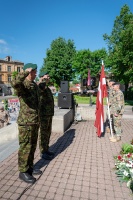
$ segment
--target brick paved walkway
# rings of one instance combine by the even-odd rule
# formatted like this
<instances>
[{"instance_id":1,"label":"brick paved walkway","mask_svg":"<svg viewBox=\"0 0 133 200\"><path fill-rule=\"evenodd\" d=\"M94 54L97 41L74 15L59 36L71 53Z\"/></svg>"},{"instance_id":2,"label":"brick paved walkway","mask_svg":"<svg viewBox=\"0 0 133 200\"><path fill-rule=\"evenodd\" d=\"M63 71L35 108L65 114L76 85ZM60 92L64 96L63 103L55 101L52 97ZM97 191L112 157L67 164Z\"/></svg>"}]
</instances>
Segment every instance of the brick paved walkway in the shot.
<instances>
[{"instance_id":1,"label":"brick paved walkway","mask_svg":"<svg viewBox=\"0 0 133 200\"><path fill-rule=\"evenodd\" d=\"M0 163L0 200L19 200L17 199L25 200L133 200L133 196L130 190L126 187L126 183L120 184L115 174L114 165L114 161L113 156L118 155L120 151L122 143L130 142L133 137L133 119L122 119L123 134L122 141L115 143L111 143L109 140L109 134L105 134L103 137L99 138L96 136L96 132L93 120L85 120L77 124L73 124L70 129L63 134L64 135L53 133L51 137L50 146L51 150L57 152L55 157L51 162L40 159L39 154L39 149L37 148L35 155L35 166L41 168L43 174L39 177L38 175L38 180L34 185L30 185L25 183L18 179L17 152L17 150L6 159Z\"/></svg>"}]
</instances>

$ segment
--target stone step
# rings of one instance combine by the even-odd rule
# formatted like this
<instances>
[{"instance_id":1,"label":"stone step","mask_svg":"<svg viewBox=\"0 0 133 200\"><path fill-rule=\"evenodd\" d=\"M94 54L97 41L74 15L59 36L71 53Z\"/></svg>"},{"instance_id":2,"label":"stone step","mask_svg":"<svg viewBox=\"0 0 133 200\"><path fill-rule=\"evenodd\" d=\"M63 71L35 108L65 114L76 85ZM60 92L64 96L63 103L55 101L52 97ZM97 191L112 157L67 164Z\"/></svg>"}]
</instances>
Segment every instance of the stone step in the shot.
<instances>
[{"instance_id":1,"label":"stone step","mask_svg":"<svg viewBox=\"0 0 133 200\"><path fill-rule=\"evenodd\" d=\"M7 157L13 153L17 150L18 150L19 146L17 137L16 139L12 139L7 141L2 144L0 144L0 162L7 158Z\"/></svg>"}]
</instances>

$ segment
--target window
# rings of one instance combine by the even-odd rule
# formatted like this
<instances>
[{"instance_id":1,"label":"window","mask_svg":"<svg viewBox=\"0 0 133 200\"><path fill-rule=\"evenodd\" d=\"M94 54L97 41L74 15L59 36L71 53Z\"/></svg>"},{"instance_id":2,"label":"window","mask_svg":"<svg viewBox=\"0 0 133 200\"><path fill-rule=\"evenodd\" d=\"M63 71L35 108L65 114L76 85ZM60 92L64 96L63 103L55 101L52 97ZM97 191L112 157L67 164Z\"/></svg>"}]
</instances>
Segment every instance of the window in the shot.
<instances>
[{"instance_id":1,"label":"window","mask_svg":"<svg viewBox=\"0 0 133 200\"><path fill-rule=\"evenodd\" d=\"M10 72L11 72L11 66L8 66L8 67L7 71Z\"/></svg>"},{"instance_id":2,"label":"window","mask_svg":"<svg viewBox=\"0 0 133 200\"><path fill-rule=\"evenodd\" d=\"M2 66L0 64L0 71L2 71Z\"/></svg>"},{"instance_id":3,"label":"window","mask_svg":"<svg viewBox=\"0 0 133 200\"><path fill-rule=\"evenodd\" d=\"M20 72L20 67L17 67L17 72Z\"/></svg>"},{"instance_id":4,"label":"window","mask_svg":"<svg viewBox=\"0 0 133 200\"><path fill-rule=\"evenodd\" d=\"M11 77L12 76L8 75L8 82L11 82Z\"/></svg>"}]
</instances>

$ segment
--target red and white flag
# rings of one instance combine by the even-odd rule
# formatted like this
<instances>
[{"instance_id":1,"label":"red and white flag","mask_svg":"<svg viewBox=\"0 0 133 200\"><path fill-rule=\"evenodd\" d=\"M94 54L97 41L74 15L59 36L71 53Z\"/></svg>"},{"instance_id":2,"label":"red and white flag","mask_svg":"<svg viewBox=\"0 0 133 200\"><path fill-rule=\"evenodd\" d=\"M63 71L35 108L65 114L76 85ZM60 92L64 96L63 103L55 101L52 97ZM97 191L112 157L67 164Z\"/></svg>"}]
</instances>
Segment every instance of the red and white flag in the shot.
<instances>
[{"instance_id":1,"label":"red and white flag","mask_svg":"<svg viewBox=\"0 0 133 200\"><path fill-rule=\"evenodd\" d=\"M88 70L88 75L87 86L90 86L91 84L91 79L90 74L90 70Z\"/></svg>"},{"instance_id":2,"label":"red and white flag","mask_svg":"<svg viewBox=\"0 0 133 200\"><path fill-rule=\"evenodd\" d=\"M96 104L96 119L94 125L97 129L97 133L98 137L100 137L102 133L103 131L104 133L104 115L103 102L103 98L107 97L107 90L105 77L104 68L104 66L102 62L102 66L100 78L98 90Z\"/></svg>"}]
</instances>

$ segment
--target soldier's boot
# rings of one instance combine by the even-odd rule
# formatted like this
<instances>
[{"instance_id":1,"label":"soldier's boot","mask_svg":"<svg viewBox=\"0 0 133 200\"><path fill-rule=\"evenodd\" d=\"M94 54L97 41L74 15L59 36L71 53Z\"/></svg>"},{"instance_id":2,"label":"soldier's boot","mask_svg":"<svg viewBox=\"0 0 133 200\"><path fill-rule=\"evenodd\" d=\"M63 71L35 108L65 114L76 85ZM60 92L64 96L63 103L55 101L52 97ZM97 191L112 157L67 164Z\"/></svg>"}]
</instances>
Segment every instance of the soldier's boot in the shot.
<instances>
[{"instance_id":1,"label":"soldier's boot","mask_svg":"<svg viewBox=\"0 0 133 200\"><path fill-rule=\"evenodd\" d=\"M30 167L28 171L30 172L28 173L32 176L33 175L41 175L42 173L43 172L39 169L35 169L32 167Z\"/></svg>"},{"instance_id":2,"label":"soldier's boot","mask_svg":"<svg viewBox=\"0 0 133 200\"><path fill-rule=\"evenodd\" d=\"M120 141L121 140L121 136L117 136L117 141Z\"/></svg>"},{"instance_id":3,"label":"soldier's boot","mask_svg":"<svg viewBox=\"0 0 133 200\"><path fill-rule=\"evenodd\" d=\"M106 133L110 133L110 128L108 127L106 127Z\"/></svg>"},{"instance_id":4,"label":"soldier's boot","mask_svg":"<svg viewBox=\"0 0 133 200\"><path fill-rule=\"evenodd\" d=\"M32 175L41 175L42 173L43 172L39 169L33 169Z\"/></svg>"},{"instance_id":5,"label":"soldier's boot","mask_svg":"<svg viewBox=\"0 0 133 200\"><path fill-rule=\"evenodd\" d=\"M119 136L115 137L111 137L113 138L109 140L112 142L117 142L121 140L121 137Z\"/></svg>"},{"instance_id":6,"label":"soldier's boot","mask_svg":"<svg viewBox=\"0 0 133 200\"><path fill-rule=\"evenodd\" d=\"M19 174L19 178L25 182L27 183L34 184L36 180L36 178L35 178L27 172L20 172Z\"/></svg>"},{"instance_id":7,"label":"soldier's boot","mask_svg":"<svg viewBox=\"0 0 133 200\"><path fill-rule=\"evenodd\" d=\"M114 136L109 138L110 141L116 139L116 137Z\"/></svg>"}]
</instances>

